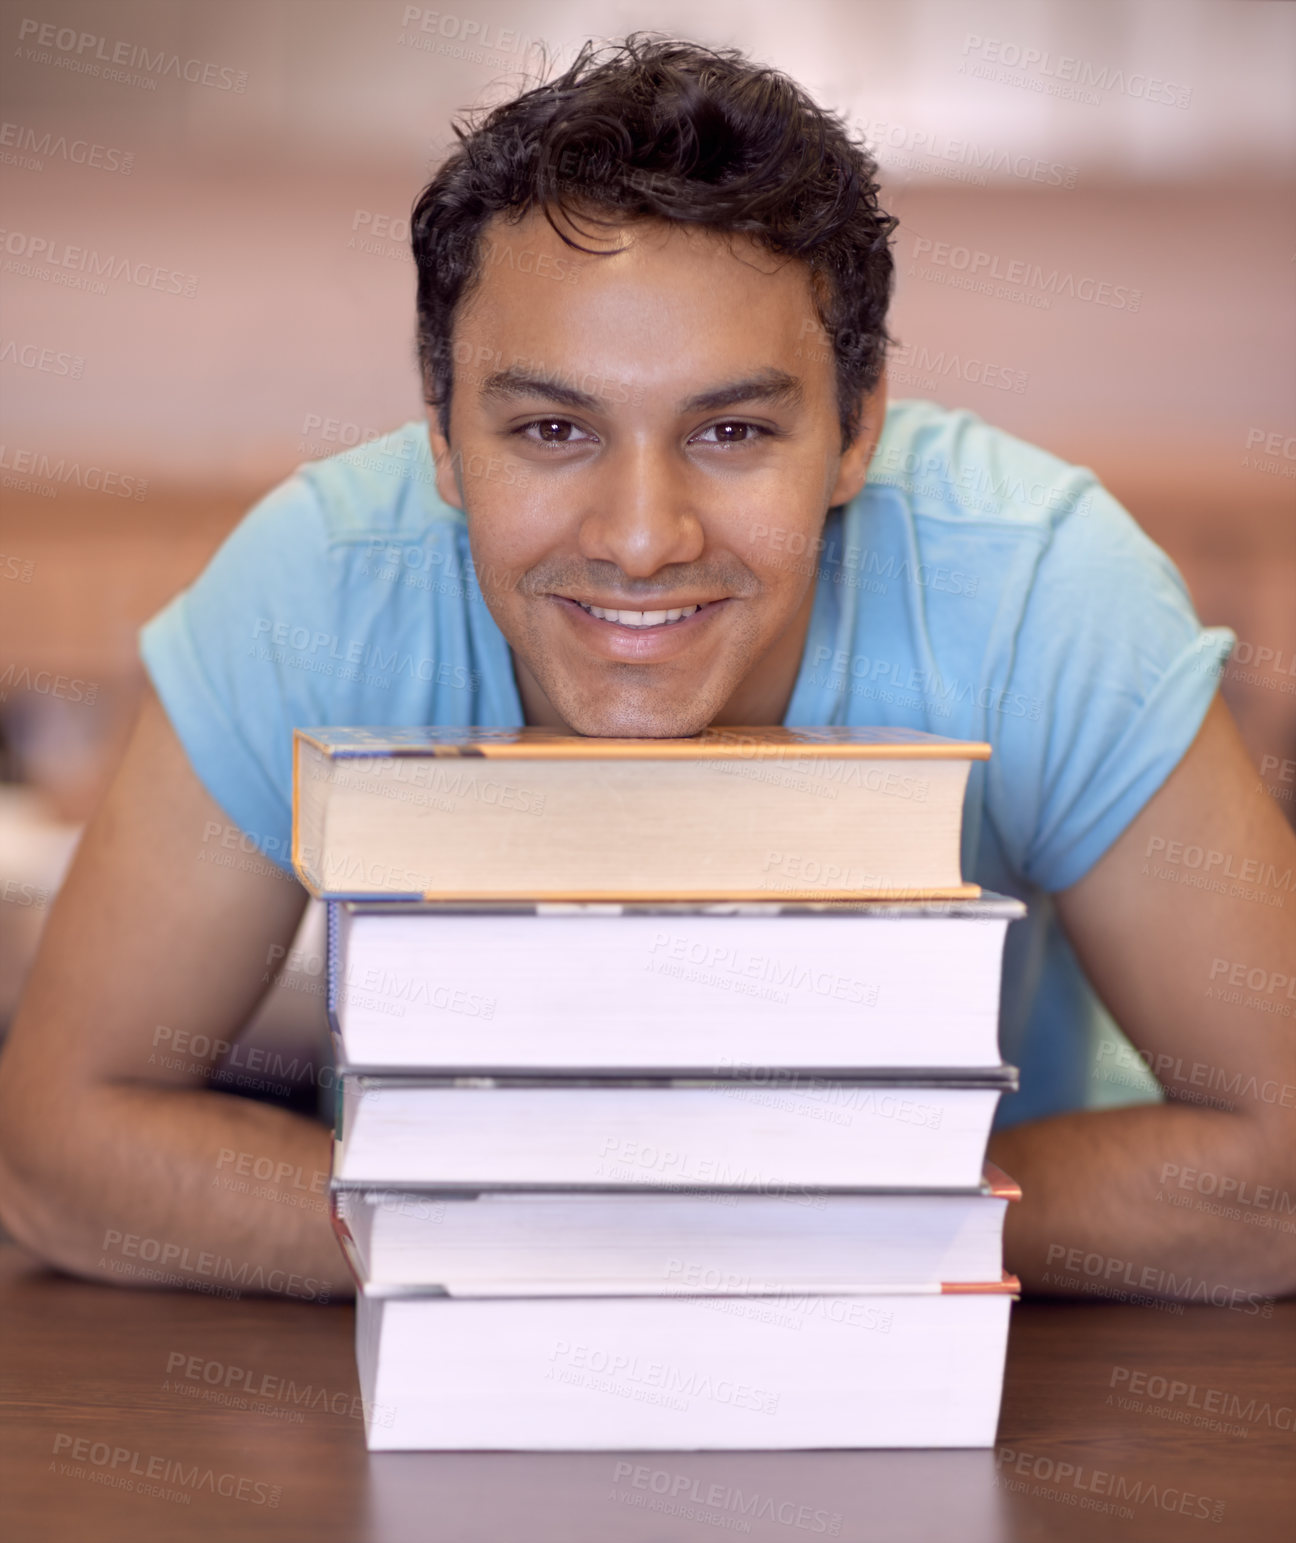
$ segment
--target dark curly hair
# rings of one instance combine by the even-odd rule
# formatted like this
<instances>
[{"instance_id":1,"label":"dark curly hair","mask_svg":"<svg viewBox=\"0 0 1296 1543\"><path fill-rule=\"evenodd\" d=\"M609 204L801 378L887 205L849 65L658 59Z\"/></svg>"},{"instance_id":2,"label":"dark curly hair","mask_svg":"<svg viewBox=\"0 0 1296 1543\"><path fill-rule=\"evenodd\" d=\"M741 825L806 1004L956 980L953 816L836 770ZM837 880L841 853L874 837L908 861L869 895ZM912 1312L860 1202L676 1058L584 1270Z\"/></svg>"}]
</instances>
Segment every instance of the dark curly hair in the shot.
<instances>
[{"instance_id":1,"label":"dark curly hair","mask_svg":"<svg viewBox=\"0 0 1296 1543\"><path fill-rule=\"evenodd\" d=\"M839 117L818 107L796 83L776 70L752 64L741 53L637 33L600 51L589 41L561 76L452 127L460 143L419 196L410 221L417 275L418 349L425 398L448 438L454 316L480 276L479 245L484 226L497 213L519 219L538 207L569 248L590 252L559 229L553 210L582 235L578 214L599 225L646 217L750 236L768 250L807 262L816 312L833 345L843 448L859 433L860 399L878 384L890 340L884 324L895 271L888 240L898 221L878 208L877 163Z\"/></svg>"}]
</instances>

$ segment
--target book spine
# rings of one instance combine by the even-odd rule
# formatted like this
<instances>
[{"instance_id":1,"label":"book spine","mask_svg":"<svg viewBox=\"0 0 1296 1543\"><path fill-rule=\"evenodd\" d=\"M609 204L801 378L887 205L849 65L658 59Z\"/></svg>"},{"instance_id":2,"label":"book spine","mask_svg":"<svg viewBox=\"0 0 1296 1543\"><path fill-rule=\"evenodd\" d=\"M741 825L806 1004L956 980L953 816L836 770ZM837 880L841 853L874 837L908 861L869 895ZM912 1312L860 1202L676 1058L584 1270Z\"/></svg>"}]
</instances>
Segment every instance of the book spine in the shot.
<instances>
[{"instance_id":1,"label":"book spine","mask_svg":"<svg viewBox=\"0 0 1296 1543\"><path fill-rule=\"evenodd\" d=\"M345 978L344 962L342 958L340 903L332 900L326 902L326 1013L334 1051L335 1068L340 1070L344 1063L340 1021L337 1017L340 994L338 981Z\"/></svg>"},{"instance_id":2,"label":"book spine","mask_svg":"<svg viewBox=\"0 0 1296 1543\"><path fill-rule=\"evenodd\" d=\"M433 905L467 901L510 903L529 902L541 904L657 904L683 900L698 904L769 902L770 890L729 888L721 891L705 886L694 889L680 886L672 890L632 890L620 885L611 887L540 891L531 886L524 892L505 891L425 890L421 895L403 891L364 891L320 890L321 896L365 901L380 894L389 899ZM941 902L975 901L983 894L978 884L965 882L951 885L908 888L869 886L847 890L830 887L780 890L781 901L812 904L874 900L892 903L906 901Z\"/></svg>"},{"instance_id":3,"label":"book spine","mask_svg":"<svg viewBox=\"0 0 1296 1543\"><path fill-rule=\"evenodd\" d=\"M336 903L329 901L326 934L326 963L328 1015L334 1063L333 1089L334 1093L332 1164L335 1183L337 1171L340 1167L345 1125L345 1101L344 1096L349 1079L345 1073L345 1059L340 1025L337 1018L336 1007L338 993L336 983L342 967L340 960L341 953L339 908Z\"/></svg>"},{"instance_id":4,"label":"book spine","mask_svg":"<svg viewBox=\"0 0 1296 1543\"><path fill-rule=\"evenodd\" d=\"M768 1068L768 1075L755 1079L738 1070L689 1069L676 1074L655 1069L640 1073L626 1067L605 1071L545 1067L519 1072L440 1069L417 1067L371 1069L360 1066L344 1066L338 1083L348 1082L365 1091L420 1088L474 1092L500 1090L585 1089L611 1091L634 1089L669 1093L676 1090L749 1089L756 1093L790 1093L829 1094L839 1088L882 1089L894 1094L933 1089L964 1091L991 1089L1001 1094L1018 1090L1020 1069L1005 1062L998 1067L908 1070Z\"/></svg>"},{"instance_id":5,"label":"book spine","mask_svg":"<svg viewBox=\"0 0 1296 1543\"><path fill-rule=\"evenodd\" d=\"M349 1198L334 1181L330 1189L330 1219L349 1272L353 1279L358 1293L363 1292L365 1285L364 1275L355 1241L346 1214Z\"/></svg>"},{"instance_id":6,"label":"book spine","mask_svg":"<svg viewBox=\"0 0 1296 1543\"><path fill-rule=\"evenodd\" d=\"M292 807L290 856L292 865L300 883L309 890L310 886L302 865L300 853L300 803L301 799L300 786L301 741L300 731L294 731L292 759Z\"/></svg>"}]
</instances>

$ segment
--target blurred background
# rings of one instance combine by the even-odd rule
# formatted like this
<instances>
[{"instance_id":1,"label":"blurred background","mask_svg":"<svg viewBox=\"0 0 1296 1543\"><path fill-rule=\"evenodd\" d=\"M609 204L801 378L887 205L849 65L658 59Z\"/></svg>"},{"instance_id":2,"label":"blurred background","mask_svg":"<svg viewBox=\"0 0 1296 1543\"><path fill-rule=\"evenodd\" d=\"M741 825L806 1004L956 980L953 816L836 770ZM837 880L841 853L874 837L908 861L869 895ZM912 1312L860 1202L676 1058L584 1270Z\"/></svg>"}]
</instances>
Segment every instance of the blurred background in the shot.
<instances>
[{"instance_id":1,"label":"blurred background","mask_svg":"<svg viewBox=\"0 0 1296 1543\"><path fill-rule=\"evenodd\" d=\"M5 211L0 246L0 1025L9 1015L70 853L121 747L141 683L135 630L195 574L249 505L302 461L332 454L419 415L407 213L451 141L451 114L512 95L546 65L567 63L582 41L646 27L744 51L789 73L851 122L880 155L888 208L899 217L891 395L936 398L1092 468L1181 567L1204 622L1230 624L1241 641L1222 683L1265 784L1291 820L1296 784L1296 207L1291 195L1296 123L1296 5L1258 0L970 0L651 0L449 0L449 9L381 0L7 0L0 15L0 163ZM314 1043L322 1022L320 917L310 910L292 963L260 1013L253 1035ZM982 277L1027 272L1003 297L976 287Z\"/></svg>"}]
</instances>

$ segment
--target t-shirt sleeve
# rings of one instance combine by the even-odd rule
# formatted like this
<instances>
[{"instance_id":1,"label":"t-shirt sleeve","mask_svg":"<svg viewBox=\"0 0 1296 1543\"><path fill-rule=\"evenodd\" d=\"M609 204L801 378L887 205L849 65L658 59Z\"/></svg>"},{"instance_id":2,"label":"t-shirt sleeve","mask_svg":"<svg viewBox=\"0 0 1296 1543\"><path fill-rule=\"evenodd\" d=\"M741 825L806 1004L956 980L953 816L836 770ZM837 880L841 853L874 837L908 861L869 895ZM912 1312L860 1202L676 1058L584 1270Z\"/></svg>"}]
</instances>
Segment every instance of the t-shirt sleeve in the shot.
<instances>
[{"instance_id":1,"label":"t-shirt sleeve","mask_svg":"<svg viewBox=\"0 0 1296 1543\"><path fill-rule=\"evenodd\" d=\"M175 597L139 631L142 662L199 779L234 824L265 855L290 875L292 728L327 721L315 671L323 640L335 635L337 581L322 512L309 482L298 476L288 480L254 507L227 538L195 582Z\"/></svg>"},{"instance_id":2,"label":"t-shirt sleeve","mask_svg":"<svg viewBox=\"0 0 1296 1543\"><path fill-rule=\"evenodd\" d=\"M1001 714L986 786L989 811L1018 871L1048 892L1058 892L1077 882L1113 844L1181 760L1200 728L1235 638L1229 628L1201 626L1178 570L1107 491L1091 480L1055 523L1040 550L1024 606L1008 646L1006 703L1014 709Z\"/></svg>"}]
</instances>

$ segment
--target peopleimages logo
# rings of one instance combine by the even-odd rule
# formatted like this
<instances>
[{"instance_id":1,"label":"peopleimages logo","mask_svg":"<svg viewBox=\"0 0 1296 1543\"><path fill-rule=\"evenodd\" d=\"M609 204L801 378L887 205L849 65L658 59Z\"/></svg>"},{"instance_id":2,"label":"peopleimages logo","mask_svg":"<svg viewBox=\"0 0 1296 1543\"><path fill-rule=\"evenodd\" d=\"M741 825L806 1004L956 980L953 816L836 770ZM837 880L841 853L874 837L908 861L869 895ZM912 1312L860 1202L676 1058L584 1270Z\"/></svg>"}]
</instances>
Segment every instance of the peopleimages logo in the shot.
<instances>
[{"instance_id":1,"label":"peopleimages logo","mask_svg":"<svg viewBox=\"0 0 1296 1543\"><path fill-rule=\"evenodd\" d=\"M74 703L94 704L98 697L99 683L39 669L34 672L28 667L10 663L0 675L0 704L7 701L11 690L33 692Z\"/></svg>"},{"instance_id":2,"label":"peopleimages logo","mask_svg":"<svg viewBox=\"0 0 1296 1543\"><path fill-rule=\"evenodd\" d=\"M935 390L938 383L951 377L965 383L1022 394L1026 391L1029 381L1027 372L972 357L965 357L941 349L934 352L924 345L900 344L888 356L898 367L893 370L888 362L889 376L892 380L911 385L921 385L926 389Z\"/></svg>"},{"instance_id":3,"label":"peopleimages logo","mask_svg":"<svg viewBox=\"0 0 1296 1543\"><path fill-rule=\"evenodd\" d=\"M172 76L180 80L238 94L246 92L248 72L196 58L183 58L177 53L120 40L111 40L103 35L24 17L19 24L17 57L31 63L49 64L80 74L155 90L159 79Z\"/></svg>"},{"instance_id":4,"label":"peopleimages logo","mask_svg":"<svg viewBox=\"0 0 1296 1543\"><path fill-rule=\"evenodd\" d=\"M385 652L380 642L367 638L343 638L339 634L288 621L259 617L254 622L247 656L342 679L361 679L363 671L371 671L370 683L379 684L398 677L465 690L476 689L480 674L460 663L402 652L397 645Z\"/></svg>"},{"instance_id":5,"label":"peopleimages logo","mask_svg":"<svg viewBox=\"0 0 1296 1543\"><path fill-rule=\"evenodd\" d=\"M402 15L402 32L397 39L398 46L419 51L434 51L459 60L481 63L497 62L507 68L511 62L516 68L517 56L526 54L530 49L543 41L492 22L414 5L405 5Z\"/></svg>"},{"instance_id":6,"label":"peopleimages logo","mask_svg":"<svg viewBox=\"0 0 1296 1543\"><path fill-rule=\"evenodd\" d=\"M1166 80L1148 72L1099 65L1078 56L1058 55L1038 47L968 33L965 40L959 73L1020 86L1047 94L1096 105L1100 100L1097 92L1109 92L1184 110L1190 106L1192 86Z\"/></svg>"},{"instance_id":7,"label":"peopleimages logo","mask_svg":"<svg viewBox=\"0 0 1296 1543\"><path fill-rule=\"evenodd\" d=\"M778 1411L778 1392L660 1361L653 1361L618 1349L558 1339L550 1353L546 1377L565 1382L585 1382L600 1391L631 1397L636 1401L663 1405L684 1411L695 1398L771 1416Z\"/></svg>"},{"instance_id":8,"label":"peopleimages logo","mask_svg":"<svg viewBox=\"0 0 1296 1543\"><path fill-rule=\"evenodd\" d=\"M264 1292L325 1304L329 1301L328 1282L274 1267L267 1271L262 1263L246 1260L240 1261L205 1250L197 1251L170 1241L109 1228L104 1235L98 1267L119 1274L235 1298L243 1291ZM142 1260L143 1265L130 1265L129 1260Z\"/></svg>"},{"instance_id":9,"label":"peopleimages logo","mask_svg":"<svg viewBox=\"0 0 1296 1543\"><path fill-rule=\"evenodd\" d=\"M70 287L85 288L96 294L106 294L106 282L122 280L137 287L192 298L196 296L198 276L121 256L14 230L0 229L0 249L6 257L2 271Z\"/></svg>"},{"instance_id":10,"label":"peopleimages logo","mask_svg":"<svg viewBox=\"0 0 1296 1543\"><path fill-rule=\"evenodd\" d=\"M987 173L997 178L1012 177L1067 189L1075 188L1079 178L1079 168L1021 153L979 144L972 140L881 120L872 120L862 132L866 142L883 153L882 158L888 163L909 167L931 162L947 162L969 174L958 179L974 181L978 185L987 185Z\"/></svg>"},{"instance_id":11,"label":"peopleimages logo","mask_svg":"<svg viewBox=\"0 0 1296 1543\"><path fill-rule=\"evenodd\" d=\"M1139 312L1142 294L1140 290L1056 268L1046 270L1043 265L1016 258L1001 261L1000 255L956 244L935 241L927 237L916 237L912 254L915 260L925 257L930 266L925 270L912 267L908 270L910 276L937 278L946 283L943 270L962 276L959 281L949 280L958 287L975 288L995 282L1027 292L1036 292L1044 309L1050 308L1052 296L1068 297L1134 313Z\"/></svg>"},{"instance_id":12,"label":"peopleimages logo","mask_svg":"<svg viewBox=\"0 0 1296 1543\"><path fill-rule=\"evenodd\" d=\"M57 1470L65 1477L89 1478L106 1486L188 1504L193 1493L206 1491L212 1495L274 1509L279 1506L283 1488L243 1475L219 1472L200 1463L139 1451L62 1432L56 1433L52 1450L55 1458L65 1454L70 1461L59 1461Z\"/></svg>"},{"instance_id":13,"label":"peopleimages logo","mask_svg":"<svg viewBox=\"0 0 1296 1543\"><path fill-rule=\"evenodd\" d=\"M1094 1469L1050 1457L1009 1448L997 1448L995 1454L996 1484L1004 1489L1054 1501L1079 1509L1131 1519L1134 1515L1133 1505L1149 1506L1168 1513L1220 1522L1226 1503L1172 1486L1160 1486L1145 1478L1134 1480L1114 1471Z\"/></svg>"},{"instance_id":14,"label":"peopleimages logo","mask_svg":"<svg viewBox=\"0 0 1296 1543\"><path fill-rule=\"evenodd\" d=\"M13 339L0 340L0 363L12 364L22 368L78 380L82 377L85 362L84 357L32 343L20 343Z\"/></svg>"},{"instance_id":15,"label":"peopleimages logo","mask_svg":"<svg viewBox=\"0 0 1296 1543\"><path fill-rule=\"evenodd\" d=\"M1049 1243L1045 1263L1051 1266L1057 1263L1070 1274L1066 1277L1054 1271L1053 1285L1084 1282L1087 1290L1095 1282L1111 1295L1111 1282L1179 1302L1189 1301L1230 1308L1248 1315L1270 1319L1273 1313L1274 1298L1221 1283L1212 1283L1189 1276L1177 1276L1172 1272L1154 1265L1141 1266L1137 1263L1058 1243ZM1047 1283L1050 1277L1047 1271L1042 1279Z\"/></svg>"},{"instance_id":16,"label":"peopleimages logo","mask_svg":"<svg viewBox=\"0 0 1296 1543\"><path fill-rule=\"evenodd\" d=\"M831 971L815 971L812 967L797 960L731 946L720 946L697 937L658 931L649 950L649 968L659 968L665 961L673 961L715 972L722 978L727 974L800 991L804 991L870 1007L877 1005L879 988L852 977L846 977Z\"/></svg>"},{"instance_id":17,"label":"peopleimages logo","mask_svg":"<svg viewBox=\"0 0 1296 1543\"><path fill-rule=\"evenodd\" d=\"M7 164L16 164L24 169L41 170L46 158L57 159L95 169L127 175L132 172L135 152L53 133L12 122L5 122L0 125L0 159Z\"/></svg>"},{"instance_id":18,"label":"peopleimages logo","mask_svg":"<svg viewBox=\"0 0 1296 1543\"><path fill-rule=\"evenodd\" d=\"M626 1504L733 1531L750 1531L752 1520L775 1523L834 1538L841 1534L843 1514L808 1503L778 1498L760 1491L718 1482L706 1483L694 1475L618 1460L614 1467L612 1497Z\"/></svg>"},{"instance_id":19,"label":"peopleimages logo","mask_svg":"<svg viewBox=\"0 0 1296 1543\"><path fill-rule=\"evenodd\" d=\"M816 676L835 683L847 678L853 681L884 682L897 690L916 693L936 710L946 715L955 707L969 703L987 711L1039 721L1043 707L1039 700L1001 686L960 681L956 678L946 681L936 672L910 667L907 671L898 663L833 649L826 645L817 645L811 662L816 668Z\"/></svg>"},{"instance_id":20,"label":"peopleimages logo","mask_svg":"<svg viewBox=\"0 0 1296 1543\"><path fill-rule=\"evenodd\" d=\"M65 456L52 457L47 453L0 444L0 482L21 491L39 492L48 497L57 496L58 486L71 486L116 497L142 500L147 494L148 480L92 464L85 465Z\"/></svg>"}]
</instances>

